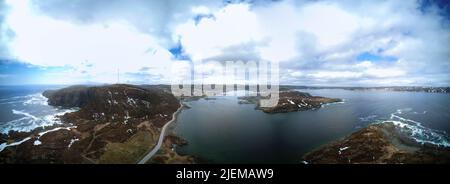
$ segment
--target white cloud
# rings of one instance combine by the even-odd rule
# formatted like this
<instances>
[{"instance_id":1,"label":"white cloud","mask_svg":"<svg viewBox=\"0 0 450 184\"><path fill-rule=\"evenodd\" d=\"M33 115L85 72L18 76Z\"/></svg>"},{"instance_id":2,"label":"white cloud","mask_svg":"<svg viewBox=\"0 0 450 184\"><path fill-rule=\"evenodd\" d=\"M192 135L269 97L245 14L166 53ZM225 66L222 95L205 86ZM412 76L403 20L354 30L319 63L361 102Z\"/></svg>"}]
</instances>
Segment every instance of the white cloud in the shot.
<instances>
[{"instance_id":1,"label":"white cloud","mask_svg":"<svg viewBox=\"0 0 450 184\"><path fill-rule=\"evenodd\" d=\"M32 64L47 66L58 66L69 65L75 67L74 75L89 76L92 80L113 78L118 67L123 72L138 73L141 68L150 68L143 73L170 78L168 70L175 61L168 50L180 41L184 53L194 60L211 59L220 61L233 60L241 60L245 61L262 59L281 62L281 83L306 85L310 84L335 85L384 85L390 82L400 85L440 85L449 83L450 33L449 28L444 27L442 18L435 10L425 13L420 11L418 1L365 1L361 2L347 1L313 1L299 2L286 0L280 2L252 1L226 4L221 1L150 1L138 0L133 2L120 0L106 1L76 1L70 2L59 0L35 1L32 9L26 1L9 1L14 8L7 16L7 27L15 32L15 37L9 41L8 50L19 59ZM362 53L369 53L380 58L358 61L356 57ZM393 58L390 62L382 58Z\"/></svg>"},{"instance_id":2,"label":"white cloud","mask_svg":"<svg viewBox=\"0 0 450 184\"><path fill-rule=\"evenodd\" d=\"M406 74L405 71L399 69L389 68L381 68L383 69L377 68L379 69L368 69L365 73L370 76L372 76L378 78L382 78L397 77L402 76Z\"/></svg>"},{"instance_id":3,"label":"white cloud","mask_svg":"<svg viewBox=\"0 0 450 184\"><path fill-rule=\"evenodd\" d=\"M172 55L168 50L159 46L156 40L150 35L140 32L133 26L124 21L108 22L104 22L101 24L92 24L80 25L65 21L53 19L49 17L37 14L26 1L9 1L12 13L7 18L7 23L10 29L14 31L16 36L9 45L12 54L22 61L41 66L71 66L76 68L80 71L87 72L81 66L86 63L91 65L89 72L82 75L89 75L104 82L112 82L108 74L116 73L117 69L124 73L136 71L144 67L160 68L159 72L162 72L164 68L170 66Z\"/></svg>"},{"instance_id":4,"label":"white cloud","mask_svg":"<svg viewBox=\"0 0 450 184\"><path fill-rule=\"evenodd\" d=\"M321 47L328 47L335 46L351 39L352 34L359 28L361 20L356 16L349 13L341 9L337 6L332 4L318 3L309 5L301 9L300 18L298 21L300 22L301 29L307 32L314 34L318 40Z\"/></svg>"},{"instance_id":5,"label":"white cloud","mask_svg":"<svg viewBox=\"0 0 450 184\"><path fill-rule=\"evenodd\" d=\"M256 15L249 10L249 5L245 4L236 4L234 5L229 5L213 14L214 17L204 18L197 24L192 20L178 26L175 30L175 35L180 38L180 41L184 48L186 53L187 53L191 56L193 60L199 60L223 54L222 52L225 48L249 42L260 41L262 40L261 30Z\"/></svg>"},{"instance_id":6,"label":"white cloud","mask_svg":"<svg viewBox=\"0 0 450 184\"><path fill-rule=\"evenodd\" d=\"M346 78L344 79L358 78L362 76L362 73L357 72L343 71L323 71L319 72L311 74L309 75L315 78L324 79L329 79Z\"/></svg>"},{"instance_id":7,"label":"white cloud","mask_svg":"<svg viewBox=\"0 0 450 184\"><path fill-rule=\"evenodd\" d=\"M211 13L210 9L208 7L204 6L197 6L192 8L192 13L197 14L205 14L203 15L207 14L206 15Z\"/></svg>"}]
</instances>

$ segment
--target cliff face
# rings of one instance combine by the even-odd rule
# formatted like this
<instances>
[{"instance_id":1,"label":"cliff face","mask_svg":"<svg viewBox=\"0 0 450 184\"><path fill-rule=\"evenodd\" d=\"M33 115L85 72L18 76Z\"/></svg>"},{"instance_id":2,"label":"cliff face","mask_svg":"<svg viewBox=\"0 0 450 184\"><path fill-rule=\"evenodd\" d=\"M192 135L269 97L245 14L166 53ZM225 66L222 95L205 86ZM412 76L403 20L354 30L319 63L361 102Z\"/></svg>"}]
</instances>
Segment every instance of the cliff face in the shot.
<instances>
[{"instance_id":1,"label":"cliff face","mask_svg":"<svg viewBox=\"0 0 450 184\"><path fill-rule=\"evenodd\" d=\"M68 108L73 107L81 107L88 103L87 99L88 95L89 87L85 86L73 86L65 88L58 90L48 90L43 92L43 96L47 97L49 105L55 106L59 106Z\"/></svg>"},{"instance_id":2,"label":"cliff face","mask_svg":"<svg viewBox=\"0 0 450 184\"><path fill-rule=\"evenodd\" d=\"M103 121L126 121L131 118L138 118L147 119L152 116L157 115L164 116L168 116L179 107L179 102L172 94L156 88L143 88L138 86L126 85L111 85L107 86L96 86L92 87L80 86L74 86L55 91L46 91L42 94L47 97L50 105L66 107L79 107L81 111L77 112L78 116L84 119Z\"/></svg>"}]
</instances>

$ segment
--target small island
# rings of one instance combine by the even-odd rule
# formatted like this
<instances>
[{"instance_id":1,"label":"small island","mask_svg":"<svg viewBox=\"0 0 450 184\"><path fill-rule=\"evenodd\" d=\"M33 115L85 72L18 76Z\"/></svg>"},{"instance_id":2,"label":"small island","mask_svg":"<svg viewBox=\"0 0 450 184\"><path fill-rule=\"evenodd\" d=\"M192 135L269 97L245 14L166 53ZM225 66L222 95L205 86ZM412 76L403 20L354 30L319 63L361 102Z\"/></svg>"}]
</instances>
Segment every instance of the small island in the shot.
<instances>
[{"instance_id":1,"label":"small island","mask_svg":"<svg viewBox=\"0 0 450 184\"><path fill-rule=\"evenodd\" d=\"M315 109L319 108L326 104L333 103L342 102L342 99L313 96L308 93L301 92L297 91L280 91L278 104L274 107L261 107L259 104L259 100L263 97L257 96L249 96L239 97L239 104L256 104L256 109L261 110L266 113L283 113L299 111L303 111Z\"/></svg>"}]
</instances>

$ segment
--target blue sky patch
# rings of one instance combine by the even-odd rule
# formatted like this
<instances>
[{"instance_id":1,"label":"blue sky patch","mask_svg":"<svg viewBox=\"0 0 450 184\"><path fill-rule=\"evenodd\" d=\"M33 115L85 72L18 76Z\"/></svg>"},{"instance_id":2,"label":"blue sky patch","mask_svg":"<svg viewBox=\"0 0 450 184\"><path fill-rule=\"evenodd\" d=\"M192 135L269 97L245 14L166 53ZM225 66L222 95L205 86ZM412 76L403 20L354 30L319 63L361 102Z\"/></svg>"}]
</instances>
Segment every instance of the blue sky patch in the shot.
<instances>
[{"instance_id":1,"label":"blue sky patch","mask_svg":"<svg viewBox=\"0 0 450 184\"><path fill-rule=\"evenodd\" d=\"M356 59L358 60L356 61L372 61L370 62L385 61L394 62L398 60L398 58L391 56L383 56L378 54L374 54L367 52L366 52L359 54Z\"/></svg>"},{"instance_id":2,"label":"blue sky patch","mask_svg":"<svg viewBox=\"0 0 450 184\"><path fill-rule=\"evenodd\" d=\"M176 59L181 60L191 60L190 57L185 54L183 48L182 44L179 41L176 46L169 49L169 51Z\"/></svg>"},{"instance_id":3,"label":"blue sky patch","mask_svg":"<svg viewBox=\"0 0 450 184\"><path fill-rule=\"evenodd\" d=\"M47 74L62 72L70 70L72 68L68 66L60 67L45 67L37 66L16 61L8 60L0 60L0 84L4 85L23 84L37 84L35 83L43 84L47 82L48 78L46 78Z\"/></svg>"}]
</instances>

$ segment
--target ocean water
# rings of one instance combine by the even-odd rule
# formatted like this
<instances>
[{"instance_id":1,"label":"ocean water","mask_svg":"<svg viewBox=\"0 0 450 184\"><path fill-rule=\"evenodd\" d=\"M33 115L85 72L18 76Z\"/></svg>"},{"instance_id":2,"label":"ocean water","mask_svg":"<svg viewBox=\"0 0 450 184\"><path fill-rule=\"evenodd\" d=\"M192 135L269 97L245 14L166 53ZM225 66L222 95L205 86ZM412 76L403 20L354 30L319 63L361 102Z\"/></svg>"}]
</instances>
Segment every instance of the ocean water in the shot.
<instances>
[{"instance_id":1,"label":"ocean water","mask_svg":"<svg viewBox=\"0 0 450 184\"><path fill-rule=\"evenodd\" d=\"M65 113L73 111L77 109L67 109L49 106L47 103L47 98L42 95L42 92L48 89L57 89L63 86L36 86L0 86L0 133L6 134L10 131L28 132L40 127L46 127L61 123L57 116Z\"/></svg>"},{"instance_id":2,"label":"ocean water","mask_svg":"<svg viewBox=\"0 0 450 184\"><path fill-rule=\"evenodd\" d=\"M205 162L218 163L300 163L302 155L321 145L337 140L373 123L380 123L386 121L392 121L404 131L419 142L436 144L442 146L449 146L450 118L450 94L411 92L365 91L354 91L334 89L325 89L323 90L303 90L313 95L345 99L343 103L328 104L317 110L298 112L274 114L267 114L255 109L255 105L249 104L238 104L237 97L220 97L215 100L207 100L203 99L186 103L193 108L183 110L179 115L174 129L175 133L186 139L190 143L186 146L177 148L177 152L196 156Z\"/></svg>"}]
</instances>

